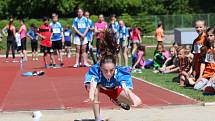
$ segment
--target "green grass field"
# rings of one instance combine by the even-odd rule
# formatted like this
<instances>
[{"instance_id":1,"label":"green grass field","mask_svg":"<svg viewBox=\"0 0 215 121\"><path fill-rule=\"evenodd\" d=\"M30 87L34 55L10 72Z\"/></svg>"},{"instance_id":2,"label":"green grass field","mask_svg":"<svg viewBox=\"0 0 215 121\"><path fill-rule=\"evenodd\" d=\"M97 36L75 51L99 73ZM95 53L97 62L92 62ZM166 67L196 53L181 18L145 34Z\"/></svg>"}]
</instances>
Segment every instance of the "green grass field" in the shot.
<instances>
[{"instance_id":1,"label":"green grass field","mask_svg":"<svg viewBox=\"0 0 215 121\"><path fill-rule=\"evenodd\" d=\"M199 101L206 102L215 102L215 96L204 96L203 97L202 92L192 89L194 88L188 87L179 87L177 82L172 82L172 81L174 77L177 77L177 75L176 73L168 74L159 74L161 73L156 74L152 72L154 70L150 69L145 69L141 74L133 73L133 76L144 79L144 80L149 82L160 86L176 92L186 95L190 97ZM147 48L146 50L146 54L145 59L151 58L153 57L153 53L155 48Z\"/></svg>"}]
</instances>

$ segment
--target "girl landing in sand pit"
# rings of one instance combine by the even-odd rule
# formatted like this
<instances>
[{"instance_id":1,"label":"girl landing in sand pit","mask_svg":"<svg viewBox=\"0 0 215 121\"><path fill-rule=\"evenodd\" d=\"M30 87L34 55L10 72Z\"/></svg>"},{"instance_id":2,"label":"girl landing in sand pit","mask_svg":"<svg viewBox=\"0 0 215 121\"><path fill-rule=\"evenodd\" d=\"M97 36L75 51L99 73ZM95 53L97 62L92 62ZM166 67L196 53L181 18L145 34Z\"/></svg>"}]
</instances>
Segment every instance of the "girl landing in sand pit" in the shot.
<instances>
[{"instance_id":1,"label":"girl landing in sand pit","mask_svg":"<svg viewBox=\"0 0 215 121\"><path fill-rule=\"evenodd\" d=\"M132 92L133 87L132 80L131 76L128 70L129 69L123 68L121 67L116 65L116 57L118 53L117 49L117 45L116 41L113 40L113 38L109 32L105 32L105 41L102 41L101 46L101 54L102 56L99 63L92 66L86 75L85 84L87 89L89 89L89 97L88 101L92 103L95 117L95 121L101 121L100 112L99 96L99 92L103 93L110 97L111 101L115 104L121 107L126 110L130 110L130 106L136 107L140 105L141 105L141 99L136 95Z\"/></svg>"}]
</instances>

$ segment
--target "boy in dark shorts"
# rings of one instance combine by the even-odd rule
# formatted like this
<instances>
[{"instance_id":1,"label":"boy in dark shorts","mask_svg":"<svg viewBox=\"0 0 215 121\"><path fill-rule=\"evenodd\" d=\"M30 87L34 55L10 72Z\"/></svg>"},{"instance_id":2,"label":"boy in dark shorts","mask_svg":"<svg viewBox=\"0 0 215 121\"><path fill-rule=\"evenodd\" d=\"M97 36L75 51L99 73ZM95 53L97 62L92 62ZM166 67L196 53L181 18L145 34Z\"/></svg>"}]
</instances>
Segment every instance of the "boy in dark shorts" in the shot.
<instances>
[{"instance_id":1,"label":"boy in dark shorts","mask_svg":"<svg viewBox=\"0 0 215 121\"><path fill-rule=\"evenodd\" d=\"M41 41L40 46L41 44L41 50L44 54L43 59L44 57L45 68L49 68L52 66L50 66L51 65L55 65L55 63L54 58L52 53L53 53L52 45L50 37L51 37L51 28L48 23L49 22L47 17L44 17L43 20L44 24L40 26L38 32L38 36L41 37ZM48 65L47 59L47 55L49 54L50 56L50 61L50 65L49 64Z\"/></svg>"}]
</instances>

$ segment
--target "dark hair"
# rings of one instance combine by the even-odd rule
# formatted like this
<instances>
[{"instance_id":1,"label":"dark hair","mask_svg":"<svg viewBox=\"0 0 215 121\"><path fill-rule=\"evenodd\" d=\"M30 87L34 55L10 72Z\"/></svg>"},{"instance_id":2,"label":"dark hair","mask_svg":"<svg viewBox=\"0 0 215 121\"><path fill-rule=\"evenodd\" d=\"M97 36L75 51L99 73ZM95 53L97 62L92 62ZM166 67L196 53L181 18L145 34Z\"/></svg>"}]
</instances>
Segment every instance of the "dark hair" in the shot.
<instances>
[{"instance_id":1,"label":"dark hair","mask_svg":"<svg viewBox=\"0 0 215 121\"><path fill-rule=\"evenodd\" d=\"M19 21L25 23L24 19L19 19Z\"/></svg>"},{"instance_id":2,"label":"dark hair","mask_svg":"<svg viewBox=\"0 0 215 121\"><path fill-rule=\"evenodd\" d=\"M206 31L207 36L209 32L213 32L211 33L215 35L215 28L213 27L209 27ZM208 48L213 47L215 46L211 44L213 43L211 43L207 40L205 43L205 44Z\"/></svg>"},{"instance_id":3,"label":"dark hair","mask_svg":"<svg viewBox=\"0 0 215 121\"><path fill-rule=\"evenodd\" d=\"M19 32L19 29L17 28L14 30L17 32Z\"/></svg>"},{"instance_id":4,"label":"dark hair","mask_svg":"<svg viewBox=\"0 0 215 121\"><path fill-rule=\"evenodd\" d=\"M145 54L145 50L146 50L144 45L143 44L139 44L137 49L141 51L144 51L144 56Z\"/></svg>"},{"instance_id":5,"label":"dark hair","mask_svg":"<svg viewBox=\"0 0 215 121\"><path fill-rule=\"evenodd\" d=\"M84 14L89 13L90 15L90 12L86 10L85 9Z\"/></svg>"},{"instance_id":6,"label":"dark hair","mask_svg":"<svg viewBox=\"0 0 215 121\"><path fill-rule=\"evenodd\" d=\"M105 57L104 55L100 61L100 66L106 63L114 63L112 64L116 65L116 59L114 55L105 55Z\"/></svg>"},{"instance_id":7,"label":"dark hair","mask_svg":"<svg viewBox=\"0 0 215 121\"><path fill-rule=\"evenodd\" d=\"M116 64L116 59L117 55L119 52L119 47L117 43L117 41L110 32L106 31L104 33L104 38L101 42L100 46L101 56L100 65L103 65L101 64L112 62L110 63Z\"/></svg>"},{"instance_id":8,"label":"dark hair","mask_svg":"<svg viewBox=\"0 0 215 121\"><path fill-rule=\"evenodd\" d=\"M158 28L162 26L162 25L161 21L160 24L159 22L157 26Z\"/></svg>"},{"instance_id":9,"label":"dark hair","mask_svg":"<svg viewBox=\"0 0 215 121\"><path fill-rule=\"evenodd\" d=\"M161 46L164 50L164 45L160 43L158 43L156 49L157 51L158 49L158 47Z\"/></svg>"},{"instance_id":10,"label":"dark hair","mask_svg":"<svg viewBox=\"0 0 215 121\"><path fill-rule=\"evenodd\" d=\"M115 17L116 19L116 15L114 14L113 14L109 17L111 18Z\"/></svg>"},{"instance_id":11,"label":"dark hair","mask_svg":"<svg viewBox=\"0 0 215 121\"><path fill-rule=\"evenodd\" d=\"M34 23L32 23L31 26L33 28L35 28L36 27Z\"/></svg>"},{"instance_id":12,"label":"dark hair","mask_svg":"<svg viewBox=\"0 0 215 121\"><path fill-rule=\"evenodd\" d=\"M44 16L42 20L45 21L49 20L48 17Z\"/></svg>"},{"instance_id":13,"label":"dark hair","mask_svg":"<svg viewBox=\"0 0 215 121\"><path fill-rule=\"evenodd\" d=\"M76 13L78 13L79 9L80 10L84 12L84 10L83 9L79 7L79 8L76 9Z\"/></svg>"},{"instance_id":14,"label":"dark hair","mask_svg":"<svg viewBox=\"0 0 215 121\"><path fill-rule=\"evenodd\" d=\"M209 34L207 33L211 31L215 36L215 28L214 27L210 27L206 30L206 34Z\"/></svg>"}]
</instances>

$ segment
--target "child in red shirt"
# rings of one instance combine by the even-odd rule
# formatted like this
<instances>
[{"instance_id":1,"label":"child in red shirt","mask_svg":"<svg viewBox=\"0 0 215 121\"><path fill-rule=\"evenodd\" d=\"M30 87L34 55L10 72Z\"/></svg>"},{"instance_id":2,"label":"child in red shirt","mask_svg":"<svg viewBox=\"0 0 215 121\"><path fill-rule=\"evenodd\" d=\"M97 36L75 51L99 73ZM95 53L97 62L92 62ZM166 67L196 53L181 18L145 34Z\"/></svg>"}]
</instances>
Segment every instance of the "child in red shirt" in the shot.
<instances>
[{"instance_id":1,"label":"child in red shirt","mask_svg":"<svg viewBox=\"0 0 215 121\"><path fill-rule=\"evenodd\" d=\"M50 28L48 21L49 23L48 18L44 17L43 20L44 24L40 26L38 32L38 36L42 38L40 39L42 39L40 43L41 47L41 50L44 54L43 59L44 57L45 68L50 68L52 64L53 66L55 64L53 54L52 55L53 51L52 48L51 50L52 45L50 37L51 37L51 26ZM51 59L50 62L51 64L48 64L47 59L47 55L49 54Z\"/></svg>"}]
</instances>

